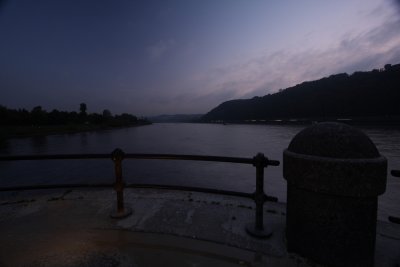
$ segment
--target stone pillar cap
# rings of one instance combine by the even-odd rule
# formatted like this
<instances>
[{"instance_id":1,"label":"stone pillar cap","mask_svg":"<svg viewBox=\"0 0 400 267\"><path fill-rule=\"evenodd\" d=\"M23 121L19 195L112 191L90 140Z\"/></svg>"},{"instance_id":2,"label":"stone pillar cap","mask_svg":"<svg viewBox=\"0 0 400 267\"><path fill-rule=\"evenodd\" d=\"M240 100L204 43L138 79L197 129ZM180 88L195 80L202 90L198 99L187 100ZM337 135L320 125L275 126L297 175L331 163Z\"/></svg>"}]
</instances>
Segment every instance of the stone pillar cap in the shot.
<instances>
[{"instance_id":1,"label":"stone pillar cap","mask_svg":"<svg viewBox=\"0 0 400 267\"><path fill-rule=\"evenodd\" d=\"M283 175L290 186L294 186L315 192L355 197L363 197L376 196L383 193L386 189L387 161L385 157L381 156L376 147L367 135L355 128L345 124L329 122L314 125L303 130L293 138L288 148L283 154Z\"/></svg>"},{"instance_id":2,"label":"stone pillar cap","mask_svg":"<svg viewBox=\"0 0 400 267\"><path fill-rule=\"evenodd\" d=\"M288 150L292 152L300 154L333 158L350 159L357 159L374 158L381 157L376 147L367 135L355 128L342 123L330 122L323 122L304 129L294 137L289 145Z\"/></svg>"}]
</instances>

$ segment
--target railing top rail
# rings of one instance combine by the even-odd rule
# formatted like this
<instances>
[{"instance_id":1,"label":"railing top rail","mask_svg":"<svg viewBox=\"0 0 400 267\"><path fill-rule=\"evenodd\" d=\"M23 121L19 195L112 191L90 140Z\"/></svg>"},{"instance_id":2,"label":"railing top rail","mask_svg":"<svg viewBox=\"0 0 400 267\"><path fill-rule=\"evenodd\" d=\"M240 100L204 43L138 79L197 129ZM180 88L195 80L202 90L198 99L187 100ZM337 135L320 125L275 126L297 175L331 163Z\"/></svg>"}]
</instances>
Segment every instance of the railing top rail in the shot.
<instances>
[{"instance_id":1,"label":"railing top rail","mask_svg":"<svg viewBox=\"0 0 400 267\"><path fill-rule=\"evenodd\" d=\"M109 154L48 154L44 155L27 155L5 156L0 156L0 161L10 161L29 160L51 160L72 159L108 159L112 156Z\"/></svg>"},{"instance_id":2,"label":"railing top rail","mask_svg":"<svg viewBox=\"0 0 400 267\"><path fill-rule=\"evenodd\" d=\"M198 155L167 154L158 154L136 153L127 153L123 155L123 159L142 159L165 160L182 160L201 161L224 162L230 163L253 164L257 163L255 158L231 157L220 156ZM30 160L50 160L73 159L110 159L112 156L112 154L50 154L46 155L30 155L8 156L0 156L0 161L7 161ZM266 159L265 165L279 166L279 161Z\"/></svg>"},{"instance_id":3,"label":"railing top rail","mask_svg":"<svg viewBox=\"0 0 400 267\"><path fill-rule=\"evenodd\" d=\"M202 161L225 162L231 163L254 164L255 160L254 158L234 157L219 156L199 155L194 155L172 154L133 154L129 153L125 154L124 158L131 159L157 159L164 160L162 159L171 160L183 160ZM278 166L280 161L272 160L268 160L268 165Z\"/></svg>"}]
</instances>

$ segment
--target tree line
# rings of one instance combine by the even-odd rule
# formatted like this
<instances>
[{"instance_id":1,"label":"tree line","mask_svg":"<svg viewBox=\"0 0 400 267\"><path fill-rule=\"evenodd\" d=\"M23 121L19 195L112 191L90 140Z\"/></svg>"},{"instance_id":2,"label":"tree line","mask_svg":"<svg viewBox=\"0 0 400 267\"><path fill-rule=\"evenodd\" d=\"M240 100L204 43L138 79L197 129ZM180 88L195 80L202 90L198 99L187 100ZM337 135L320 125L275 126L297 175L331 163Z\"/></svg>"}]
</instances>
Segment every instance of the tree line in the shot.
<instances>
[{"instance_id":1,"label":"tree line","mask_svg":"<svg viewBox=\"0 0 400 267\"><path fill-rule=\"evenodd\" d=\"M230 121L291 119L324 118L328 119L333 118L379 117L400 116L400 64L394 65L387 64L384 68L365 72L356 72L351 75L344 73L329 76L319 80L304 82L295 86L282 90L276 93L250 99L235 100L224 102L206 114L202 119L205 121Z\"/></svg>"},{"instance_id":2,"label":"tree line","mask_svg":"<svg viewBox=\"0 0 400 267\"><path fill-rule=\"evenodd\" d=\"M95 113L87 113L87 106L84 102L79 105L79 111L74 111L70 112L66 111L61 111L54 109L49 112L39 106L34 107L31 111L24 109L10 109L0 105L0 125L9 126L39 126L56 125L79 124L104 125L113 126L115 127L131 125L145 122L145 119L139 119L135 116L127 113L123 113L119 115L114 115L106 108L101 114Z\"/></svg>"}]
</instances>

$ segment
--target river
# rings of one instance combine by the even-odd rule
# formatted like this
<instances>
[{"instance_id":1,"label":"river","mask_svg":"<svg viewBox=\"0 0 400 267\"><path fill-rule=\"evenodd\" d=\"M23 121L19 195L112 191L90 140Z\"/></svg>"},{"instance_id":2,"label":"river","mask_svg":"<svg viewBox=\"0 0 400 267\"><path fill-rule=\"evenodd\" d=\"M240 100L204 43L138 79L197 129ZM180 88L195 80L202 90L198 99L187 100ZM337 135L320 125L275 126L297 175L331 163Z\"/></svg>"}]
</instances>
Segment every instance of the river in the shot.
<instances>
[{"instance_id":1,"label":"river","mask_svg":"<svg viewBox=\"0 0 400 267\"><path fill-rule=\"evenodd\" d=\"M296 133L303 129L304 126L238 125L160 123L147 126L92 132L12 139L0 147L0 155L90 153L109 153L118 147L128 153L161 153L252 157L260 152L269 158L282 161L282 153ZM124 177L128 183L151 183L196 186L250 192L255 190L255 168L249 165L223 163L147 160L124 160L123 165ZM62 161L42 161L0 162L0 186L10 186L36 184L113 182L114 177L112 160L64 160ZM400 129L366 128L362 129L374 142L382 155L388 159L389 170L400 169ZM400 179L392 177L388 174L387 192L379 198L379 218L384 219L389 215L400 216ZM265 171L265 190L268 195L276 196L282 202L286 202L286 182L282 176L282 166L277 167L268 167Z\"/></svg>"}]
</instances>

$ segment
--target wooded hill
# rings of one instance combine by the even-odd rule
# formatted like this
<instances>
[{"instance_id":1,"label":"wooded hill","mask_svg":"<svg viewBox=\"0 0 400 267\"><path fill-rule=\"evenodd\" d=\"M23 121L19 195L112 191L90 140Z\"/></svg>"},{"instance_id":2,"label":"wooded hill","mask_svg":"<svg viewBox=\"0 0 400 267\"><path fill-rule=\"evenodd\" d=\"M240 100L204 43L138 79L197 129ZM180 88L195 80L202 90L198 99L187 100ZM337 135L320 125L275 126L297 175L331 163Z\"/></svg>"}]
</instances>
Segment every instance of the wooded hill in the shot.
<instances>
[{"instance_id":1,"label":"wooded hill","mask_svg":"<svg viewBox=\"0 0 400 267\"><path fill-rule=\"evenodd\" d=\"M202 121L228 121L236 122L253 120L273 120L280 119L284 120L297 119L326 118L382 117L395 116L400 116L400 64L394 65L387 64L384 69L377 70L377 69L367 72L356 72L351 75L344 73L333 75L319 80L304 82L295 86L282 90L276 93L250 99L236 100L227 101L221 104L203 116Z\"/></svg>"}]
</instances>

